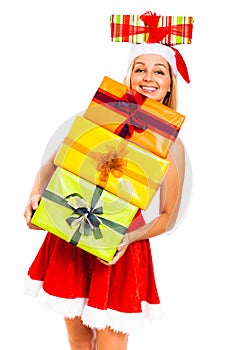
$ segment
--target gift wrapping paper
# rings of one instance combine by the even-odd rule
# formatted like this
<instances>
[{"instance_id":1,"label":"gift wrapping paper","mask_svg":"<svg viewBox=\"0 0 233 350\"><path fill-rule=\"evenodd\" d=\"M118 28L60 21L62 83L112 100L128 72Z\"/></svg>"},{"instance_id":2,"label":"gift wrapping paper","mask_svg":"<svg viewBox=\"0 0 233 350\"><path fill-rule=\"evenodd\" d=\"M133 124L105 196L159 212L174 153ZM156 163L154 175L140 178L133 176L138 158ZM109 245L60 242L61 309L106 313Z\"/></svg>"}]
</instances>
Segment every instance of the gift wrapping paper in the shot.
<instances>
[{"instance_id":1,"label":"gift wrapping paper","mask_svg":"<svg viewBox=\"0 0 233 350\"><path fill-rule=\"evenodd\" d=\"M84 114L84 117L118 135L134 143L163 158L166 158L171 146L177 137L185 118L184 116L168 107L141 94L112 79L108 77L104 77L92 100Z\"/></svg>"},{"instance_id":2,"label":"gift wrapping paper","mask_svg":"<svg viewBox=\"0 0 233 350\"><path fill-rule=\"evenodd\" d=\"M191 44L192 40L193 21L193 17L189 16L157 16L156 13L148 12L142 15L120 14L111 15L110 18L111 40L117 42L128 42L138 44L145 42L159 42L166 45Z\"/></svg>"},{"instance_id":3,"label":"gift wrapping paper","mask_svg":"<svg viewBox=\"0 0 233 350\"><path fill-rule=\"evenodd\" d=\"M94 185L79 177L59 167L57 167L43 195L38 207L33 216L31 222L35 225L40 227L54 234L64 240L106 261L111 261L116 252L117 248L129 226L138 209L135 205L130 204L99 187Z\"/></svg>"},{"instance_id":4,"label":"gift wrapping paper","mask_svg":"<svg viewBox=\"0 0 233 350\"><path fill-rule=\"evenodd\" d=\"M59 166L81 177L94 184L99 185L115 195L132 204L143 209L147 208L159 187L170 164L168 160L159 157L132 143L88 120L82 117L77 116L71 128L58 151L54 161L55 165Z\"/></svg>"}]
</instances>

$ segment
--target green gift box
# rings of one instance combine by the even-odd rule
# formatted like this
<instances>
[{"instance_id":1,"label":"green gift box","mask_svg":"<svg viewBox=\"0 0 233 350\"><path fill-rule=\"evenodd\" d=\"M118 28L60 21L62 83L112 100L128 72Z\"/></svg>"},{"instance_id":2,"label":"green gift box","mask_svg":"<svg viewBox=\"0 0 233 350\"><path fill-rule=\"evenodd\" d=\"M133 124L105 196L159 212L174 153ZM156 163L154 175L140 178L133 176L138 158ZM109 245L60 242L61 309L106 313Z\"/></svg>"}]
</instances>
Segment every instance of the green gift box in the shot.
<instances>
[{"instance_id":1,"label":"green gift box","mask_svg":"<svg viewBox=\"0 0 233 350\"><path fill-rule=\"evenodd\" d=\"M116 252L117 248L135 215L139 207L137 207L123 200L100 187L95 185L60 167L57 167L43 195L38 207L31 220L33 224L52 233L70 243L110 263Z\"/></svg>"}]
</instances>

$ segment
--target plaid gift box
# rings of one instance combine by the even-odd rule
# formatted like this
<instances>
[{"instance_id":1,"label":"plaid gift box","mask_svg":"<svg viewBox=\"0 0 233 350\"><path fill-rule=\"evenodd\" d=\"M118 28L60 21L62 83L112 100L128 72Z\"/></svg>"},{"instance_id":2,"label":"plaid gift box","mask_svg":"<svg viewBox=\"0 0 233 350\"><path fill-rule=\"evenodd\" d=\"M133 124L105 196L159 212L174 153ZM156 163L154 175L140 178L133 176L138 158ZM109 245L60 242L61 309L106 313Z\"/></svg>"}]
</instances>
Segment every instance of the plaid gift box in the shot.
<instances>
[{"instance_id":1,"label":"plaid gift box","mask_svg":"<svg viewBox=\"0 0 233 350\"><path fill-rule=\"evenodd\" d=\"M101 188L92 184L81 178L63 169L58 167L52 177L43 195L38 208L33 215L31 222L35 225L47 230L66 241L106 261L111 261L116 252L117 248L129 226L138 209L138 208L131 204L126 202Z\"/></svg>"},{"instance_id":2,"label":"plaid gift box","mask_svg":"<svg viewBox=\"0 0 233 350\"><path fill-rule=\"evenodd\" d=\"M126 140L116 135L94 123L82 117L77 117L74 122L67 136L64 140L55 158L55 164L83 178L92 183L100 186L117 196L145 210L153 198L161 183L169 165L169 161L161 158Z\"/></svg>"},{"instance_id":3,"label":"plaid gift box","mask_svg":"<svg viewBox=\"0 0 233 350\"><path fill-rule=\"evenodd\" d=\"M104 77L92 100L84 114L84 117L98 124L114 133L135 143L153 153L163 158L166 158L170 148L177 137L185 118L184 116L168 107L143 95L108 77Z\"/></svg>"},{"instance_id":4,"label":"plaid gift box","mask_svg":"<svg viewBox=\"0 0 233 350\"><path fill-rule=\"evenodd\" d=\"M149 11L142 15L138 15L118 14L110 16L111 36L112 41L119 42L127 42L139 44L145 42L159 42L166 45L190 44L192 41L193 17L189 16L159 16Z\"/></svg>"}]
</instances>

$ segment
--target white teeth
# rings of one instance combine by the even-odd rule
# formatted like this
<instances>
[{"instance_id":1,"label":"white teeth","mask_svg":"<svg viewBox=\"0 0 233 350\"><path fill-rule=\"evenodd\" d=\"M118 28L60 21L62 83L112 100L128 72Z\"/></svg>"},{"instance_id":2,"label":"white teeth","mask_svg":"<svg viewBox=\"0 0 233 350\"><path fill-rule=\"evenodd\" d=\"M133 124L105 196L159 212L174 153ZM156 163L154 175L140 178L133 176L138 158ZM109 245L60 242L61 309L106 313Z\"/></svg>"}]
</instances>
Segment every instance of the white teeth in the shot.
<instances>
[{"instance_id":1,"label":"white teeth","mask_svg":"<svg viewBox=\"0 0 233 350\"><path fill-rule=\"evenodd\" d=\"M142 90L146 92L151 92L151 93L157 90L157 88L153 87L145 86L141 86Z\"/></svg>"}]
</instances>

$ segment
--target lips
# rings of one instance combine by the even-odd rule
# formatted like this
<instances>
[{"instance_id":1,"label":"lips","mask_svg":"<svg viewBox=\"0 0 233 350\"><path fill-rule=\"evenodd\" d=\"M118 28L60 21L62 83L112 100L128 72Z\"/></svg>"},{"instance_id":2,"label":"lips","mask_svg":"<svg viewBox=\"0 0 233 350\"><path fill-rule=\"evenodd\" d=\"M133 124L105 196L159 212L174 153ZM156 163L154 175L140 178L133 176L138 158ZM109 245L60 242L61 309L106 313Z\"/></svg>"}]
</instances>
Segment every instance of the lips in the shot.
<instances>
[{"instance_id":1,"label":"lips","mask_svg":"<svg viewBox=\"0 0 233 350\"><path fill-rule=\"evenodd\" d=\"M153 93L158 89L156 87L150 86L140 85L140 88L145 92L149 93Z\"/></svg>"}]
</instances>

